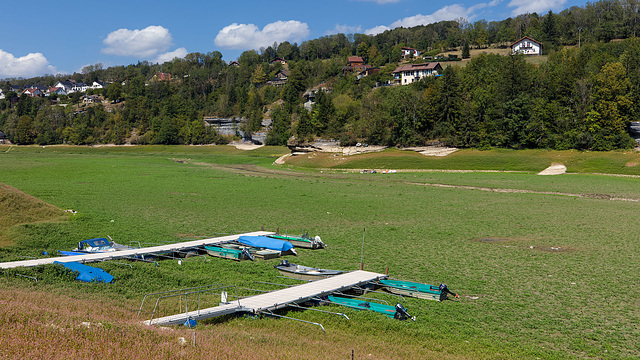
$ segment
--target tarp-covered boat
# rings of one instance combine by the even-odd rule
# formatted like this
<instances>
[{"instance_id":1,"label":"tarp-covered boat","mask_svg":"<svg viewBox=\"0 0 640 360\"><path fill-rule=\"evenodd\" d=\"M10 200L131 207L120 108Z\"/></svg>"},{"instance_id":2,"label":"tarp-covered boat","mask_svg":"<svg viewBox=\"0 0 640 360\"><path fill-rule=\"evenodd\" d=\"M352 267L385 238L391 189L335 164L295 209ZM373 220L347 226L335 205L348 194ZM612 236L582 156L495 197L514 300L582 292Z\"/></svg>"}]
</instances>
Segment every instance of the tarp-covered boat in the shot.
<instances>
[{"instance_id":1,"label":"tarp-covered boat","mask_svg":"<svg viewBox=\"0 0 640 360\"><path fill-rule=\"evenodd\" d=\"M282 262L278 265L274 266L281 274L290 277L302 280L316 280L338 275L343 273L343 271L337 270L333 270L316 268L290 263L286 260L282 260Z\"/></svg>"},{"instance_id":2,"label":"tarp-covered boat","mask_svg":"<svg viewBox=\"0 0 640 360\"><path fill-rule=\"evenodd\" d=\"M114 278L113 276L102 269L93 267L76 262L61 262L55 261L54 264L59 264L72 271L79 273L76 279L80 281L87 282L92 282L92 281L108 283L112 282Z\"/></svg>"},{"instance_id":3,"label":"tarp-covered boat","mask_svg":"<svg viewBox=\"0 0 640 360\"><path fill-rule=\"evenodd\" d=\"M239 236L238 242L245 245L258 248L264 248L279 251L283 253L289 252L296 255L295 250L292 248L294 247L290 242L277 239L270 238L265 236Z\"/></svg>"},{"instance_id":4,"label":"tarp-covered boat","mask_svg":"<svg viewBox=\"0 0 640 360\"><path fill-rule=\"evenodd\" d=\"M410 316L405 308L401 304L397 304L394 306L365 301L357 298L345 298L331 295L327 297L331 302L359 310L372 311L380 313L395 319L402 320L411 319L415 322L415 317Z\"/></svg>"},{"instance_id":5,"label":"tarp-covered boat","mask_svg":"<svg viewBox=\"0 0 640 360\"><path fill-rule=\"evenodd\" d=\"M296 247L314 249L323 248L327 248L326 244L322 242L321 238L318 235L313 238L309 238L308 233L306 233L300 236L296 236L284 235L278 233L271 235L267 235L268 237L281 240L288 241Z\"/></svg>"},{"instance_id":6,"label":"tarp-covered boat","mask_svg":"<svg viewBox=\"0 0 640 360\"><path fill-rule=\"evenodd\" d=\"M438 301L442 301L448 298L448 293L458 298L458 295L450 291L446 285L442 284L438 286L399 280L384 279L379 282L384 286L387 291L404 296L409 296L418 298Z\"/></svg>"}]
</instances>

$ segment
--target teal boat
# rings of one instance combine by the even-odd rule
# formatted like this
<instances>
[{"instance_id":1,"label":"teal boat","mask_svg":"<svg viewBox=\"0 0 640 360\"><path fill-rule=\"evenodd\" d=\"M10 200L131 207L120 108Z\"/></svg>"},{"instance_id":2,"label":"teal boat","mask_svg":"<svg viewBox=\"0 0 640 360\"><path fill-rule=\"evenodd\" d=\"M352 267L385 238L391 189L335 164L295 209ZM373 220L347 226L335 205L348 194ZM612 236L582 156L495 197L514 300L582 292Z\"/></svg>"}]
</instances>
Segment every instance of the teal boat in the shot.
<instances>
[{"instance_id":1,"label":"teal boat","mask_svg":"<svg viewBox=\"0 0 640 360\"><path fill-rule=\"evenodd\" d=\"M397 304L394 306L370 302L355 298L345 298L331 295L327 298L333 303L359 310L372 311L383 314L391 318L402 320L411 319L415 322L415 317L410 316L405 308L401 304Z\"/></svg>"},{"instance_id":2,"label":"teal boat","mask_svg":"<svg viewBox=\"0 0 640 360\"><path fill-rule=\"evenodd\" d=\"M296 247L302 248L315 249L322 248L326 248L326 244L322 242L321 238L318 235L314 238L310 238L307 233L300 236L295 236L283 235L276 232L276 234L266 235L271 238L287 241L291 243Z\"/></svg>"},{"instance_id":3,"label":"teal boat","mask_svg":"<svg viewBox=\"0 0 640 360\"><path fill-rule=\"evenodd\" d=\"M446 285L442 284L438 286L420 283L398 280L383 279L379 281L385 288L389 292L401 295L431 300L440 301L447 299L447 295L450 294L458 298L458 295L450 291Z\"/></svg>"},{"instance_id":4,"label":"teal boat","mask_svg":"<svg viewBox=\"0 0 640 360\"><path fill-rule=\"evenodd\" d=\"M246 249L235 249L213 246L205 246L205 249L210 256L225 258L234 260L238 261L246 259L254 260L254 256Z\"/></svg>"}]
</instances>

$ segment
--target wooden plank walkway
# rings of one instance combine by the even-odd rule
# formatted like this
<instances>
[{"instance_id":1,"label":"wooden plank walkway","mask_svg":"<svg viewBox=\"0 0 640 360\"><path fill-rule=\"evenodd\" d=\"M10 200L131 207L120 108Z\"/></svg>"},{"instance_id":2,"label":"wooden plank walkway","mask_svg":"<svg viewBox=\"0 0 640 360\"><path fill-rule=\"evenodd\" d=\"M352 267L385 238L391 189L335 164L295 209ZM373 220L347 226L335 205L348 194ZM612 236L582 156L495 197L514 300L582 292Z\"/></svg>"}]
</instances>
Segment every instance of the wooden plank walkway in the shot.
<instances>
[{"instance_id":1,"label":"wooden plank walkway","mask_svg":"<svg viewBox=\"0 0 640 360\"><path fill-rule=\"evenodd\" d=\"M239 312L244 312L256 314L265 311L271 311L286 307L290 304L298 304L320 296L328 295L337 291L342 291L380 279L387 278L387 275L360 270L355 271L291 287L237 300L230 303L214 307L143 321L144 325L173 325L182 324L189 319L201 320Z\"/></svg>"},{"instance_id":2,"label":"wooden plank walkway","mask_svg":"<svg viewBox=\"0 0 640 360\"><path fill-rule=\"evenodd\" d=\"M239 236L247 235L252 236L275 234L272 232L259 231L249 233L232 235L220 237L182 242L171 244L127 250L81 255L55 257L39 259L17 261L0 263L0 269L7 269L19 267L30 267L48 264L52 264L56 261L63 262L74 262L87 263L125 258L142 255L148 255L175 251L179 251L205 245L213 245L237 240Z\"/></svg>"}]
</instances>

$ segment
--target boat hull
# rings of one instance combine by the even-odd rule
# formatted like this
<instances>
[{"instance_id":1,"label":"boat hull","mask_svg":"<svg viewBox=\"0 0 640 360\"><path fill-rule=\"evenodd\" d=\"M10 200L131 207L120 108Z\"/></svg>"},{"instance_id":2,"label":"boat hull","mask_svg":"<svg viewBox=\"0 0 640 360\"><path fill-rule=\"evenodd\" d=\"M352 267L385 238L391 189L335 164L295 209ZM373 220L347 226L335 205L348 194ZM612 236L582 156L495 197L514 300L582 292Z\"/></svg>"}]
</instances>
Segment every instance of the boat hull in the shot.
<instances>
[{"instance_id":1,"label":"boat hull","mask_svg":"<svg viewBox=\"0 0 640 360\"><path fill-rule=\"evenodd\" d=\"M440 301L442 300L441 290L435 290L439 288L432 285L396 280L380 280L381 283L387 291L404 296L408 296L422 299Z\"/></svg>"},{"instance_id":2,"label":"boat hull","mask_svg":"<svg viewBox=\"0 0 640 360\"><path fill-rule=\"evenodd\" d=\"M341 274L344 271L334 270L313 268L294 264L290 264L290 266L285 266L279 265L275 267L282 275L296 279L312 281L322 279Z\"/></svg>"}]
</instances>

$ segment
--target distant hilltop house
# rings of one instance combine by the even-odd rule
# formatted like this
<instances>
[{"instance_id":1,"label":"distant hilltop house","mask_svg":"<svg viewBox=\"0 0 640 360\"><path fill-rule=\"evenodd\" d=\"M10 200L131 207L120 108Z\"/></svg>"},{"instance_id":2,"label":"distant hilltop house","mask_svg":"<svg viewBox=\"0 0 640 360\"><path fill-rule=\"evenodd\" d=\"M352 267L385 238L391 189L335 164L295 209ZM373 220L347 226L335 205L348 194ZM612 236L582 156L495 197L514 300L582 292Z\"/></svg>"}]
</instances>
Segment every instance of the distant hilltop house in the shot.
<instances>
[{"instance_id":1,"label":"distant hilltop house","mask_svg":"<svg viewBox=\"0 0 640 360\"><path fill-rule=\"evenodd\" d=\"M166 81L171 82L172 80L172 75L168 73L159 72L153 76L149 81L149 82L162 81Z\"/></svg>"},{"instance_id":2,"label":"distant hilltop house","mask_svg":"<svg viewBox=\"0 0 640 360\"><path fill-rule=\"evenodd\" d=\"M420 51L416 49L409 47L402 47L401 50L402 57L406 58L409 57L416 57L420 56Z\"/></svg>"},{"instance_id":3,"label":"distant hilltop house","mask_svg":"<svg viewBox=\"0 0 640 360\"><path fill-rule=\"evenodd\" d=\"M63 87L54 87L56 86L49 88L45 94L45 96L49 96L53 94L60 96L64 95L68 95L68 94Z\"/></svg>"},{"instance_id":4,"label":"distant hilltop house","mask_svg":"<svg viewBox=\"0 0 640 360\"><path fill-rule=\"evenodd\" d=\"M5 99L5 95L2 89L0 89L0 100Z\"/></svg>"},{"instance_id":5,"label":"distant hilltop house","mask_svg":"<svg viewBox=\"0 0 640 360\"><path fill-rule=\"evenodd\" d=\"M282 63L280 64L285 65L287 64L287 61L284 59L279 57L270 62L270 65L274 65L278 63Z\"/></svg>"},{"instance_id":6,"label":"distant hilltop house","mask_svg":"<svg viewBox=\"0 0 640 360\"><path fill-rule=\"evenodd\" d=\"M364 64L364 61L362 57L356 56L350 56L347 60L347 64L343 69L343 73L353 72L352 71L360 73L367 70L371 68L371 66L366 64Z\"/></svg>"},{"instance_id":7,"label":"distant hilltop house","mask_svg":"<svg viewBox=\"0 0 640 360\"><path fill-rule=\"evenodd\" d=\"M20 94L23 95L27 95L31 97L38 97L43 95L43 94L39 89L35 88L27 88Z\"/></svg>"},{"instance_id":8,"label":"distant hilltop house","mask_svg":"<svg viewBox=\"0 0 640 360\"><path fill-rule=\"evenodd\" d=\"M0 144L4 144L8 139L5 133L1 131L0 132Z\"/></svg>"},{"instance_id":9,"label":"distant hilltop house","mask_svg":"<svg viewBox=\"0 0 640 360\"><path fill-rule=\"evenodd\" d=\"M526 36L511 44L510 46L512 54L537 55L541 55L542 47L542 43Z\"/></svg>"},{"instance_id":10,"label":"distant hilltop house","mask_svg":"<svg viewBox=\"0 0 640 360\"><path fill-rule=\"evenodd\" d=\"M238 66L241 65L237 62L239 61L234 61L236 60L232 61L229 63L229 66Z\"/></svg>"},{"instance_id":11,"label":"distant hilltop house","mask_svg":"<svg viewBox=\"0 0 640 360\"><path fill-rule=\"evenodd\" d=\"M289 74L291 73L287 70L281 69L276 74L274 78L268 81L267 80L267 85L279 86L283 86L287 82Z\"/></svg>"},{"instance_id":12,"label":"distant hilltop house","mask_svg":"<svg viewBox=\"0 0 640 360\"><path fill-rule=\"evenodd\" d=\"M431 63L413 64L406 64L399 67L391 73L394 77L394 83L401 85L407 85L417 81L426 76L435 76L442 72L442 67L439 62L429 62Z\"/></svg>"}]
</instances>

